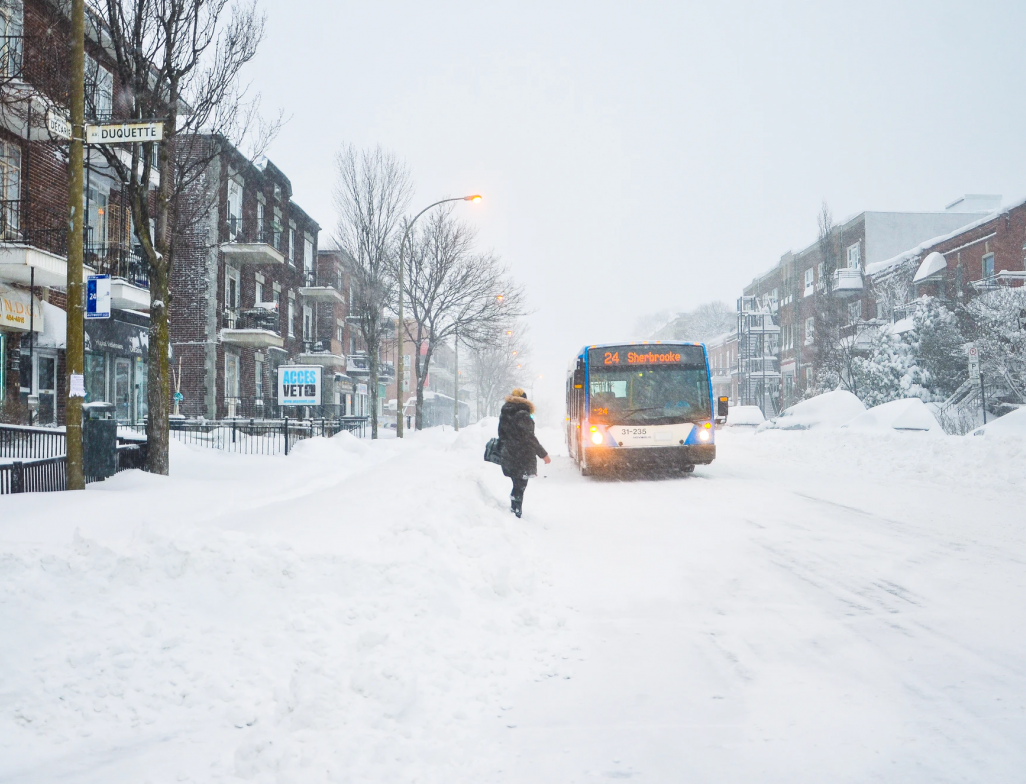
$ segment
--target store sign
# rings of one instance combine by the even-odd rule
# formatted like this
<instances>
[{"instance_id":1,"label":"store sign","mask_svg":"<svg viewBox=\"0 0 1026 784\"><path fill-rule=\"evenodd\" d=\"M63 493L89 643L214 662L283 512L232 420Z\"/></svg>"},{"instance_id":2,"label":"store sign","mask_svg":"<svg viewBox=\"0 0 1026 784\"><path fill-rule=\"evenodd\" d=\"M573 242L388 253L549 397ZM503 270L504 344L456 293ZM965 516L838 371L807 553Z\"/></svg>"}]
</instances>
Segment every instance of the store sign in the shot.
<instances>
[{"instance_id":1,"label":"store sign","mask_svg":"<svg viewBox=\"0 0 1026 784\"><path fill-rule=\"evenodd\" d=\"M320 405L321 401L322 373L322 366L305 366L283 365L278 367L278 406L299 406Z\"/></svg>"},{"instance_id":2,"label":"store sign","mask_svg":"<svg viewBox=\"0 0 1026 784\"><path fill-rule=\"evenodd\" d=\"M357 394L365 396L368 394L368 385L362 383L357 385Z\"/></svg>"},{"instance_id":3,"label":"store sign","mask_svg":"<svg viewBox=\"0 0 1026 784\"><path fill-rule=\"evenodd\" d=\"M93 144L130 143L161 141L163 134L163 122L146 122L142 123L131 123L111 125L86 125L86 143Z\"/></svg>"},{"instance_id":4,"label":"store sign","mask_svg":"<svg viewBox=\"0 0 1026 784\"><path fill-rule=\"evenodd\" d=\"M109 275L89 275L86 281L86 302L85 319L110 319L111 303L111 279Z\"/></svg>"},{"instance_id":5,"label":"store sign","mask_svg":"<svg viewBox=\"0 0 1026 784\"><path fill-rule=\"evenodd\" d=\"M43 332L43 316L39 299L30 297L29 292L11 288L0 286L0 326L6 329L27 332L31 328L36 332Z\"/></svg>"},{"instance_id":6,"label":"store sign","mask_svg":"<svg viewBox=\"0 0 1026 784\"><path fill-rule=\"evenodd\" d=\"M85 323L85 351L95 353L108 353L144 357L148 355L148 343L149 333L147 328L115 319L92 320Z\"/></svg>"}]
</instances>

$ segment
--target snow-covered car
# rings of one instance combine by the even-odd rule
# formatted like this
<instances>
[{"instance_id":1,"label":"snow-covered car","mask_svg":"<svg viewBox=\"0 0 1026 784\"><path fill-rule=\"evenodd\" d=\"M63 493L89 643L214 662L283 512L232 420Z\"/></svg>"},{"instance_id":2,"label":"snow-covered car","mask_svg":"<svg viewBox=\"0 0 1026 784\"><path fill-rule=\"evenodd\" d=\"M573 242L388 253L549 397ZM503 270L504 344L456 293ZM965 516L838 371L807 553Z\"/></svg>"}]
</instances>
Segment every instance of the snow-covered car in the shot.
<instances>
[{"instance_id":1,"label":"snow-covered car","mask_svg":"<svg viewBox=\"0 0 1026 784\"><path fill-rule=\"evenodd\" d=\"M984 425L971 432L973 436L984 436L1017 438L1026 438L1026 407L1021 407Z\"/></svg>"},{"instance_id":2,"label":"snow-covered car","mask_svg":"<svg viewBox=\"0 0 1026 784\"><path fill-rule=\"evenodd\" d=\"M759 429L806 430L824 427L829 428L839 427L866 411L864 404L851 392L838 389L802 401L786 409L778 416L761 425Z\"/></svg>"}]
</instances>

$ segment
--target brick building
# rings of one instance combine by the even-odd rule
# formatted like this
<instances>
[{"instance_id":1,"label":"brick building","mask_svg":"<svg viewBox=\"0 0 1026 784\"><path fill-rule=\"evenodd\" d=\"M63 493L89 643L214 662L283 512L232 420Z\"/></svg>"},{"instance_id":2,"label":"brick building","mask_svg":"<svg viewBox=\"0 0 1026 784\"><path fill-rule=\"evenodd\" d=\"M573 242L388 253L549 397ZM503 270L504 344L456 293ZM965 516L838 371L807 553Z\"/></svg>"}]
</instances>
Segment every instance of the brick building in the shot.
<instances>
[{"instance_id":1,"label":"brick building","mask_svg":"<svg viewBox=\"0 0 1026 784\"><path fill-rule=\"evenodd\" d=\"M63 424L66 391L65 367L67 258L67 149L63 140L51 134L47 114L64 115L68 91L69 25L62 5L41 0L6 0L0 7L0 308L0 420L24 423ZM112 318L106 321L87 321L85 335L86 402L113 402L118 420L131 423L144 417L149 298L146 270L133 240L131 219L119 184L95 149L86 158L84 254L87 273L109 274L112 278ZM94 122L124 116L111 54L102 47L97 32L103 26L91 12L86 27L86 120Z\"/></svg>"},{"instance_id":2,"label":"brick building","mask_svg":"<svg viewBox=\"0 0 1026 784\"><path fill-rule=\"evenodd\" d=\"M223 137L205 137L197 153L211 159L204 176L187 196L189 204L200 204L196 219L176 237L175 265L171 280L171 330L173 385L183 396L178 410L184 417L277 417L277 367L286 363L298 364L301 356L314 350L315 310L336 299L338 281L318 286L316 266L319 225L294 202L289 179L267 159L252 163Z\"/></svg>"},{"instance_id":3,"label":"brick building","mask_svg":"<svg viewBox=\"0 0 1026 784\"><path fill-rule=\"evenodd\" d=\"M861 323L876 314L874 287L865 285L864 272L878 263L890 259L929 238L948 234L984 218L1000 197L986 196L968 196L950 204L943 212L863 212L834 227L825 241L818 241L799 251L785 253L774 267L745 287L743 294L752 310L768 314L780 332L775 351L779 373L779 387L774 391L766 388L766 398L776 400L767 415L791 404L811 386L815 378L817 296L823 296L828 289L842 301L849 324ZM758 368L748 371L739 367L739 387L745 386ZM828 282L828 270L835 266Z\"/></svg>"}]
</instances>

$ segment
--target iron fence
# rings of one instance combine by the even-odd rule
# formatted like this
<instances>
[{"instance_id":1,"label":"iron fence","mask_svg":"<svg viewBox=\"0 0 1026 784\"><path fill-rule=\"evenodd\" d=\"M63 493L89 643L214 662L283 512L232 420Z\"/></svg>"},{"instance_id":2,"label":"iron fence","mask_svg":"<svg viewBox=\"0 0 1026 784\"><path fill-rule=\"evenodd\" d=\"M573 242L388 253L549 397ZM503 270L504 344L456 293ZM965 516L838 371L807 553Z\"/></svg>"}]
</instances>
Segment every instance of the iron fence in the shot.
<instances>
[{"instance_id":1,"label":"iron fence","mask_svg":"<svg viewBox=\"0 0 1026 784\"><path fill-rule=\"evenodd\" d=\"M54 457L66 454L66 438L64 432L55 429L9 425L0 425L0 457L9 458L26 458L33 459Z\"/></svg>"},{"instance_id":2,"label":"iron fence","mask_svg":"<svg viewBox=\"0 0 1026 784\"><path fill-rule=\"evenodd\" d=\"M339 417L298 420L286 418L280 420L252 418L235 418L220 420L172 420L170 424L170 436L183 443L244 454L288 455L297 442L313 437L331 437L343 431L361 437L365 436L368 417ZM135 425L132 429L144 430L144 425Z\"/></svg>"},{"instance_id":3,"label":"iron fence","mask_svg":"<svg viewBox=\"0 0 1026 784\"><path fill-rule=\"evenodd\" d=\"M0 495L30 492L60 491L67 489L67 459L65 454L31 461L18 461L0 466Z\"/></svg>"}]
</instances>

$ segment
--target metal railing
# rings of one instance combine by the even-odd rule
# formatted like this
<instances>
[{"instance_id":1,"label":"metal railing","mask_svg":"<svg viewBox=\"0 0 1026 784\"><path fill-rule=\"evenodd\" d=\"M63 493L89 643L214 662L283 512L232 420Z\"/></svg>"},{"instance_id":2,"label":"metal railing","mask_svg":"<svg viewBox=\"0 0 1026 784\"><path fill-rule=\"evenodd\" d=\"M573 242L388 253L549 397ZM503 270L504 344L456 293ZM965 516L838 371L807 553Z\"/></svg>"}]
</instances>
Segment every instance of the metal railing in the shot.
<instances>
[{"instance_id":1,"label":"metal railing","mask_svg":"<svg viewBox=\"0 0 1026 784\"><path fill-rule=\"evenodd\" d=\"M65 455L30 461L21 461L0 465L0 495L33 492L61 491L67 489L67 459Z\"/></svg>"},{"instance_id":2,"label":"metal railing","mask_svg":"<svg viewBox=\"0 0 1026 784\"><path fill-rule=\"evenodd\" d=\"M245 454L288 455L297 442L313 437L331 437L343 431L364 438L368 417L340 417L332 419L327 418L299 420L287 418L279 420L237 418L221 420L171 420L170 436L183 443Z\"/></svg>"},{"instance_id":3,"label":"metal railing","mask_svg":"<svg viewBox=\"0 0 1026 784\"><path fill-rule=\"evenodd\" d=\"M243 229L243 222L238 218L232 217L227 221L228 231L228 241L238 243L256 243L269 245L280 252L284 252L282 247L283 231L272 227L266 227L247 231Z\"/></svg>"},{"instance_id":4,"label":"metal railing","mask_svg":"<svg viewBox=\"0 0 1026 784\"><path fill-rule=\"evenodd\" d=\"M24 458L31 459L48 458L66 454L66 437L63 431L53 429L10 425L0 425L0 458Z\"/></svg>"},{"instance_id":5,"label":"metal railing","mask_svg":"<svg viewBox=\"0 0 1026 784\"><path fill-rule=\"evenodd\" d=\"M259 308L242 310L238 309L226 308L222 314L222 329L258 329L272 332L280 336L280 318L277 311Z\"/></svg>"},{"instance_id":6,"label":"metal railing","mask_svg":"<svg viewBox=\"0 0 1026 784\"><path fill-rule=\"evenodd\" d=\"M28 211L21 200L0 200L0 241L27 245L41 249L59 256L67 256L67 234L66 217L61 214L40 209Z\"/></svg>"},{"instance_id":7,"label":"metal railing","mask_svg":"<svg viewBox=\"0 0 1026 784\"><path fill-rule=\"evenodd\" d=\"M99 274L107 274L127 281L142 288L149 288L149 264L142 256L138 249L115 243L91 243L84 247L84 261L86 265L96 269Z\"/></svg>"}]
</instances>

